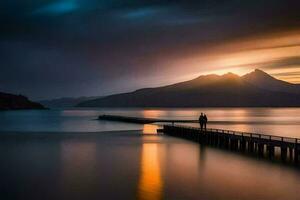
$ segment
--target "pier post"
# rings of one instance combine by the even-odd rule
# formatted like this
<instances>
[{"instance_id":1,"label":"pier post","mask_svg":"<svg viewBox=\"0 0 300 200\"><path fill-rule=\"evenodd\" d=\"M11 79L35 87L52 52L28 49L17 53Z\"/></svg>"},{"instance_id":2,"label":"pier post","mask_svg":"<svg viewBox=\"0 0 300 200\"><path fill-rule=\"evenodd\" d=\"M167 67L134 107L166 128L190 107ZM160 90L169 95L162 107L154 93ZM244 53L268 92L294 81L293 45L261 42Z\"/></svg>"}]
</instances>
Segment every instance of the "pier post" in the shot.
<instances>
[{"instance_id":1,"label":"pier post","mask_svg":"<svg viewBox=\"0 0 300 200\"><path fill-rule=\"evenodd\" d=\"M267 146L267 150L268 152L269 158L272 158L270 159L274 158L275 151L275 147L273 145L269 144Z\"/></svg>"},{"instance_id":2,"label":"pier post","mask_svg":"<svg viewBox=\"0 0 300 200\"><path fill-rule=\"evenodd\" d=\"M287 155L287 147L285 146L281 146L281 157L282 161L286 161Z\"/></svg>"},{"instance_id":3,"label":"pier post","mask_svg":"<svg viewBox=\"0 0 300 200\"><path fill-rule=\"evenodd\" d=\"M235 142L233 138L232 137L231 135L230 140L230 150L234 150L234 144Z\"/></svg>"},{"instance_id":4,"label":"pier post","mask_svg":"<svg viewBox=\"0 0 300 200\"><path fill-rule=\"evenodd\" d=\"M254 150L254 143L251 139L249 142L248 140L248 151L252 153Z\"/></svg>"},{"instance_id":5,"label":"pier post","mask_svg":"<svg viewBox=\"0 0 300 200\"><path fill-rule=\"evenodd\" d=\"M230 140L228 135L225 135L224 138L224 146L225 148L229 149Z\"/></svg>"},{"instance_id":6,"label":"pier post","mask_svg":"<svg viewBox=\"0 0 300 200\"><path fill-rule=\"evenodd\" d=\"M231 136L230 141L230 146L231 150L237 150L238 145L238 141L235 137L234 139L234 136Z\"/></svg>"},{"instance_id":7,"label":"pier post","mask_svg":"<svg viewBox=\"0 0 300 200\"><path fill-rule=\"evenodd\" d=\"M289 160L292 161L293 159L293 148L291 147L289 147Z\"/></svg>"},{"instance_id":8,"label":"pier post","mask_svg":"<svg viewBox=\"0 0 300 200\"><path fill-rule=\"evenodd\" d=\"M295 145L294 152L294 161L297 165L299 158L299 149L297 145Z\"/></svg>"},{"instance_id":9,"label":"pier post","mask_svg":"<svg viewBox=\"0 0 300 200\"><path fill-rule=\"evenodd\" d=\"M214 136L214 146L218 146L218 133L215 133Z\"/></svg>"},{"instance_id":10,"label":"pier post","mask_svg":"<svg viewBox=\"0 0 300 200\"><path fill-rule=\"evenodd\" d=\"M261 157L263 157L264 151L264 144L262 143L258 143L258 155Z\"/></svg>"},{"instance_id":11,"label":"pier post","mask_svg":"<svg viewBox=\"0 0 300 200\"><path fill-rule=\"evenodd\" d=\"M243 136L242 139L240 141L240 148L242 152L243 150L243 153L246 149L246 142Z\"/></svg>"},{"instance_id":12,"label":"pier post","mask_svg":"<svg viewBox=\"0 0 300 200\"><path fill-rule=\"evenodd\" d=\"M219 134L218 133L217 140L217 145L219 148L222 144L221 143L222 136Z\"/></svg>"},{"instance_id":13,"label":"pier post","mask_svg":"<svg viewBox=\"0 0 300 200\"><path fill-rule=\"evenodd\" d=\"M221 146L222 148L226 148L226 138L224 134L222 134L221 139Z\"/></svg>"},{"instance_id":14,"label":"pier post","mask_svg":"<svg viewBox=\"0 0 300 200\"><path fill-rule=\"evenodd\" d=\"M204 138L202 133L198 130L197 132L199 140L199 143L202 144L203 142L203 138Z\"/></svg>"}]
</instances>

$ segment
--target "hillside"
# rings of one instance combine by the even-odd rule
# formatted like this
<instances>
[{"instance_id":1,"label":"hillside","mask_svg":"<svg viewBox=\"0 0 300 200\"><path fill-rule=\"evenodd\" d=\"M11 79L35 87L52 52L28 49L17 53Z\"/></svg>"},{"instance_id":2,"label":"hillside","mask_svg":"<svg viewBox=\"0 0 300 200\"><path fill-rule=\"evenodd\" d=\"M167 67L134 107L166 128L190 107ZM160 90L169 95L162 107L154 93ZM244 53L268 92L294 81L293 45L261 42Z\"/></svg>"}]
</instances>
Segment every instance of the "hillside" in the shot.
<instances>
[{"instance_id":1,"label":"hillside","mask_svg":"<svg viewBox=\"0 0 300 200\"><path fill-rule=\"evenodd\" d=\"M64 108L73 107L80 103L81 102L95 99L100 97L80 97L76 98L68 97L63 97L65 98L61 98L46 100L42 100L38 102L45 106L51 108Z\"/></svg>"},{"instance_id":2,"label":"hillside","mask_svg":"<svg viewBox=\"0 0 300 200\"><path fill-rule=\"evenodd\" d=\"M273 91L286 92L300 94L300 85L298 84L293 84L280 80L276 79L265 72L261 70L256 69L255 71L247 74L242 77L242 79L255 86L260 88Z\"/></svg>"},{"instance_id":3,"label":"hillside","mask_svg":"<svg viewBox=\"0 0 300 200\"><path fill-rule=\"evenodd\" d=\"M42 105L38 103L30 101L27 97L20 95L16 95L5 93L0 93L0 110L11 110L30 109L44 109L46 108Z\"/></svg>"},{"instance_id":4,"label":"hillside","mask_svg":"<svg viewBox=\"0 0 300 200\"><path fill-rule=\"evenodd\" d=\"M76 106L83 107L280 107L284 106L288 107L293 106L300 106L300 100L299 85L293 84L278 80L260 70L256 70L253 72L241 77L231 73L226 74L221 76L217 75L205 75L192 80L175 84L162 87L141 89L133 92L113 95L88 101L82 102Z\"/></svg>"}]
</instances>

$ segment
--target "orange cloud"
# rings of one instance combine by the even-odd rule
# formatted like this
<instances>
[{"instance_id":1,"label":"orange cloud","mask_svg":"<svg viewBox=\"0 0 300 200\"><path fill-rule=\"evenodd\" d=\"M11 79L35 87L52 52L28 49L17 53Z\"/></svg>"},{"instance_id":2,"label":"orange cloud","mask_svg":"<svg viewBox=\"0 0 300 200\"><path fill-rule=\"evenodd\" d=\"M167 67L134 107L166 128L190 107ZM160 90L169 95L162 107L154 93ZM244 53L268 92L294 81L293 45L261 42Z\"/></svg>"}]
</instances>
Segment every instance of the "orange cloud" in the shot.
<instances>
[{"instance_id":1,"label":"orange cloud","mask_svg":"<svg viewBox=\"0 0 300 200\"><path fill-rule=\"evenodd\" d=\"M233 72L242 75L256 68L260 68L271 74L276 76L278 78L295 83L300 82L300 77L291 74L294 73L300 72L300 30L295 30L297 31L267 34L249 38L241 39L221 44L210 48L204 53L196 53L189 57L176 59L172 62L166 63L164 64L175 65L174 69L181 74L185 74L186 79L188 79L203 74L212 73L223 74L227 72ZM285 76L277 74L281 72L285 72ZM289 60L294 62L288 62Z\"/></svg>"}]
</instances>

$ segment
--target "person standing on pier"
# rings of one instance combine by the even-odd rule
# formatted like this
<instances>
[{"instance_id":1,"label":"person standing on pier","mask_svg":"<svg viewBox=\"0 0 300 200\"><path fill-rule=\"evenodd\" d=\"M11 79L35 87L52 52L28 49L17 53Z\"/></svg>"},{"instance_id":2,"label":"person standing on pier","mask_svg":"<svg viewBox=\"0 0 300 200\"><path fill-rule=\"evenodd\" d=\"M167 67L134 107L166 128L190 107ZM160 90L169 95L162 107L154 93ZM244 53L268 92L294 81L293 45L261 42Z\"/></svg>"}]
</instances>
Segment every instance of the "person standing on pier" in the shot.
<instances>
[{"instance_id":1,"label":"person standing on pier","mask_svg":"<svg viewBox=\"0 0 300 200\"><path fill-rule=\"evenodd\" d=\"M204 125L204 130L206 130L208 119L205 113L203 117Z\"/></svg>"},{"instance_id":2,"label":"person standing on pier","mask_svg":"<svg viewBox=\"0 0 300 200\"><path fill-rule=\"evenodd\" d=\"M201 115L199 117L199 121L201 132L203 130L204 120L204 116L202 112Z\"/></svg>"}]
</instances>

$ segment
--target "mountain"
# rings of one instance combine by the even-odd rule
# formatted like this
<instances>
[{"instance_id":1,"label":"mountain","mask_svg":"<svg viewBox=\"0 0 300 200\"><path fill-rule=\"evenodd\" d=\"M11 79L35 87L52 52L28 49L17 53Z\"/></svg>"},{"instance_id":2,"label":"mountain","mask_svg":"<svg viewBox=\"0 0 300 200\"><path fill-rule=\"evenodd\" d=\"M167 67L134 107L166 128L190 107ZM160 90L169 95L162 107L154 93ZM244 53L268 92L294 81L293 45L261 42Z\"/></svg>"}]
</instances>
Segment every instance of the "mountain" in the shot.
<instances>
[{"instance_id":1,"label":"mountain","mask_svg":"<svg viewBox=\"0 0 300 200\"><path fill-rule=\"evenodd\" d=\"M221 76L217 75L205 75L192 80L175 84L162 87L141 89L133 92L113 95L88 101L81 102L76 106L83 107L265 107L300 106L300 100L299 85L293 84L278 80L260 70L256 70L253 72L241 77L231 73L226 74Z\"/></svg>"},{"instance_id":2,"label":"mountain","mask_svg":"<svg viewBox=\"0 0 300 200\"><path fill-rule=\"evenodd\" d=\"M30 109L44 109L46 108L42 105L38 103L30 101L28 98L22 95L17 95L5 93L1 93L0 91L0 110L11 110Z\"/></svg>"},{"instance_id":3,"label":"mountain","mask_svg":"<svg viewBox=\"0 0 300 200\"><path fill-rule=\"evenodd\" d=\"M46 100L42 100L38 102L45 106L51 108L60 108L73 107L80 103L81 102L90 100L98 98L100 98L99 96L97 97L80 97L76 98L68 97L54 99Z\"/></svg>"},{"instance_id":4,"label":"mountain","mask_svg":"<svg viewBox=\"0 0 300 200\"><path fill-rule=\"evenodd\" d=\"M256 71L247 74L242 77L243 79L244 80L248 82L248 83L260 88L269 90L273 91L286 92L300 94L300 85L298 84L293 84L283 81L276 79L263 71L258 69L254 70Z\"/></svg>"}]
</instances>

